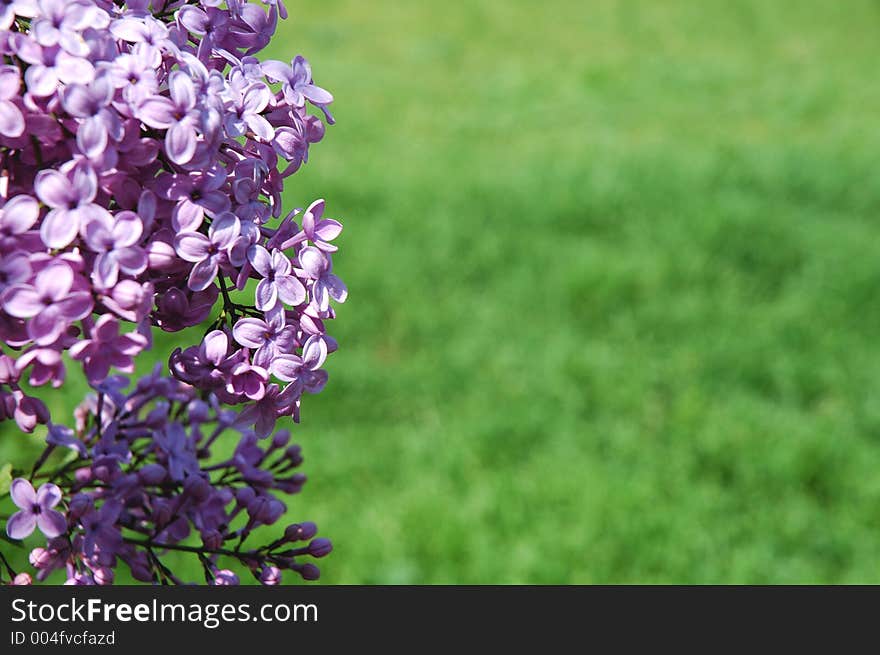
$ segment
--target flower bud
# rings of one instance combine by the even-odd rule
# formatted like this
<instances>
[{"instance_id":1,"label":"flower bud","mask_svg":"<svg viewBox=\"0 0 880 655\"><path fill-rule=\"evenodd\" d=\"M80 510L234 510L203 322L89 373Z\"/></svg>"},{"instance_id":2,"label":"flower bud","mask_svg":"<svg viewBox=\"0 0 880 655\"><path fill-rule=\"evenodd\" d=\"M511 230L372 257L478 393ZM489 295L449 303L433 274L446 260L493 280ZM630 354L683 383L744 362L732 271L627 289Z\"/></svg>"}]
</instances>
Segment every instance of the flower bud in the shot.
<instances>
[{"instance_id":1,"label":"flower bud","mask_svg":"<svg viewBox=\"0 0 880 655\"><path fill-rule=\"evenodd\" d=\"M29 555L29 562L34 568L41 569L45 568L50 565L53 558L52 554L47 549L40 547L33 549Z\"/></svg>"},{"instance_id":2,"label":"flower bud","mask_svg":"<svg viewBox=\"0 0 880 655\"><path fill-rule=\"evenodd\" d=\"M32 579L30 575L25 572L21 572L16 575L12 581L12 586L24 586L32 584Z\"/></svg>"},{"instance_id":3,"label":"flower bud","mask_svg":"<svg viewBox=\"0 0 880 655\"><path fill-rule=\"evenodd\" d=\"M281 581L282 577L281 570L274 566L267 566L262 571L259 578L261 583L268 586L278 585Z\"/></svg>"},{"instance_id":4,"label":"flower bud","mask_svg":"<svg viewBox=\"0 0 880 655\"><path fill-rule=\"evenodd\" d=\"M285 430L280 430L272 437L271 448L273 449L280 448L286 446L290 439L290 435L289 431Z\"/></svg>"},{"instance_id":5,"label":"flower bud","mask_svg":"<svg viewBox=\"0 0 880 655\"><path fill-rule=\"evenodd\" d=\"M320 569L312 563L305 563L307 564L297 565L294 568L301 576L304 580L311 581L318 580L320 577Z\"/></svg>"},{"instance_id":6,"label":"flower bud","mask_svg":"<svg viewBox=\"0 0 880 655\"><path fill-rule=\"evenodd\" d=\"M204 501L211 494L211 486L209 482L200 476L191 475L186 478L183 484L183 493L191 496L198 502Z\"/></svg>"},{"instance_id":7,"label":"flower bud","mask_svg":"<svg viewBox=\"0 0 880 655\"><path fill-rule=\"evenodd\" d=\"M286 528L284 535L286 540L292 542L310 540L317 532L317 525L311 522L306 522L302 523L292 524Z\"/></svg>"},{"instance_id":8,"label":"flower bud","mask_svg":"<svg viewBox=\"0 0 880 655\"><path fill-rule=\"evenodd\" d=\"M332 545L329 539L323 538L317 538L310 542L308 546L308 551L311 556L318 558L323 557L329 554L332 550Z\"/></svg>"},{"instance_id":9,"label":"flower bud","mask_svg":"<svg viewBox=\"0 0 880 655\"><path fill-rule=\"evenodd\" d=\"M138 473L139 478L144 484L151 485L159 484L165 480L166 476L166 471L164 467L157 463L153 463L147 465L140 469Z\"/></svg>"},{"instance_id":10,"label":"flower bud","mask_svg":"<svg viewBox=\"0 0 880 655\"><path fill-rule=\"evenodd\" d=\"M217 550L221 548L224 540L222 535L217 529L209 529L211 530L206 530L201 533L202 542L206 549L211 550Z\"/></svg>"},{"instance_id":11,"label":"flower bud","mask_svg":"<svg viewBox=\"0 0 880 655\"><path fill-rule=\"evenodd\" d=\"M69 506L68 519L77 520L91 510L93 506L93 501L89 495L82 493L77 493L70 499Z\"/></svg>"},{"instance_id":12,"label":"flower bud","mask_svg":"<svg viewBox=\"0 0 880 655\"><path fill-rule=\"evenodd\" d=\"M114 574L111 568L104 566L93 568L92 577L96 585L112 585L114 580Z\"/></svg>"}]
</instances>

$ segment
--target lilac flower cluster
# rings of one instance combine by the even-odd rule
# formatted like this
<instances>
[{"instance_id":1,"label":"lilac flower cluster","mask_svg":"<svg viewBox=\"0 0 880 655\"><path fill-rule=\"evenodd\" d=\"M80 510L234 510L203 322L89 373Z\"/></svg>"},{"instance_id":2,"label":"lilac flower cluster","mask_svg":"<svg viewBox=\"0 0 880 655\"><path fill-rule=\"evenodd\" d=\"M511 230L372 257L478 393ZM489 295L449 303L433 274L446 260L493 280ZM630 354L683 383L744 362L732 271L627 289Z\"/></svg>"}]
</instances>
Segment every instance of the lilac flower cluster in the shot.
<instances>
[{"instance_id":1,"label":"lilac flower cluster","mask_svg":"<svg viewBox=\"0 0 880 655\"><path fill-rule=\"evenodd\" d=\"M110 561L125 560L138 580L172 579L154 553L185 540L184 528L164 524L163 511L184 520L210 544L210 580L232 580L231 573L214 571L211 557L229 552L270 581L285 567L314 578L316 569L293 561L297 548L276 554L283 541L242 558L222 544L278 519L281 503L266 490L297 491L300 484L261 468L287 437L279 431L265 451L254 440L269 437L284 416L298 422L302 394L320 392L328 380L323 365L337 345L324 326L336 315L330 301L345 302L348 290L332 269L341 223L325 216L323 199L285 214L282 208L283 183L308 160L309 146L323 139L333 96L314 82L310 65L301 55L288 62L258 58L287 12L281 0L5 0L0 3L0 349L0 421L12 419L24 433L48 423L49 450L64 444L88 461L77 473L35 488L28 479L16 482L10 493L19 510L7 523L7 534L16 539L36 526L52 541L33 561L41 573L64 565L76 580L112 580ZM174 379L144 378L129 397L121 395L112 370L132 374L137 356L152 346L152 329L176 332L202 324L213 315L214 320L200 342L174 350L167 364ZM98 395L98 406L82 411L75 430L52 423L47 406L27 389L65 383L66 355L79 364ZM211 422L242 434L234 464L203 468L219 431L203 438L204 425ZM247 527L229 532L236 516L248 516ZM133 543L126 530L143 534L144 544ZM156 405L147 417L137 413L152 401ZM113 531L99 538L90 525ZM59 532L58 506L67 528ZM211 498L213 515L200 503ZM312 554L328 549L319 541ZM289 456L281 468L296 466Z\"/></svg>"},{"instance_id":2,"label":"lilac flower cluster","mask_svg":"<svg viewBox=\"0 0 880 655\"><path fill-rule=\"evenodd\" d=\"M105 0L13 0L2 5L0 47L6 61L0 73L0 338L18 354L0 379L0 418L13 418L25 432L48 420L44 407L23 393L17 381L28 374L31 386L64 382L64 350L82 364L90 382L99 384L113 367L131 373L135 356L149 346L152 325L171 332L203 322L221 294L225 304L217 328L201 345L173 354L173 374L194 386L217 393L225 403L248 404L264 435L278 416L296 416L301 393L318 391L324 380L318 369L336 342L325 336L324 321L334 316L328 299L344 302L347 289L332 272L331 252L342 225L323 216L323 200L281 218L283 182L307 160L309 146L323 137L324 123L306 110L312 104L332 123L327 107L333 95L313 83L310 65L299 55L290 64L254 57L267 43L286 9L274 0L266 7L246 2L152 2L133 0L122 6ZM252 304L234 304L229 292L245 289L250 279L257 283Z\"/></svg>"},{"instance_id":3,"label":"lilac flower cluster","mask_svg":"<svg viewBox=\"0 0 880 655\"><path fill-rule=\"evenodd\" d=\"M11 483L11 497L18 509L7 521L8 537L22 540L37 529L48 539L45 545L32 550L29 559L41 581L57 570L65 571L66 584L112 584L117 567L123 563L134 580L178 585L185 582L165 559L169 553L179 552L197 556L208 584L238 584L238 575L227 563L241 566L263 584L278 584L284 570L294 571L307 581L319 577L317 566L302 559L324 557L332 548L328 539L314 537L317 528L311 523L292 524L259 547L245 546L255 529L276 524L287 509L277 494L297 494L307 478L296 470L302 461L299 446L289 444L290 434L282 429L262 444L237 411L223 408L214 395L203 401L197 389L161 374L158 366L152 375L143 378L126 394L127 379L117 376L108 377L77 411L76 429L50 423L47 448L30 478L44 481L36 489L30 479L18 478ZM76 455L50 473L40 473L42 464L55 448L70 448ZM223 439L230 433L237 435L234 448Z\"/></svg>"}]
</instances>

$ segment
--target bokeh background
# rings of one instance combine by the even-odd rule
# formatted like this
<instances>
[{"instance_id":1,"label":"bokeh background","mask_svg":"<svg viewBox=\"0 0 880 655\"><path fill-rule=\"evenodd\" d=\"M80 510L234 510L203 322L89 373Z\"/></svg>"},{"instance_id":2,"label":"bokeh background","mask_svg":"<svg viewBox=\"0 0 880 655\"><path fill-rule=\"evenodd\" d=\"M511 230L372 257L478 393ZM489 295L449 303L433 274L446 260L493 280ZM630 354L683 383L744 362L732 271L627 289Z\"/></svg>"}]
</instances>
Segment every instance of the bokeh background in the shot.
<instances>
[{"instance_id":1,"label":"bokeh background","mask_svg":"<svg viewBox=\"0 0 880 655\"><path fill-rule=\"evenodd\" d=\"M312 61L316 82L334 92L337 122L286 191L290 207L325 196L329 215L345 222L336 269L351 289L334 328L342 349L330 359L331 382L322 395L307 398L295 434L303 446L310 483L291 503L291 519L314 519L336 548L322 564L324 582L342 583L880 583L880 257L880 174L879 4L873 1L649 0L401 2L397 0L288 1L290 14L269 54L282 60L301 52ZM52 401L70 412L76 390Z\"/></svg>"}]
</instances>

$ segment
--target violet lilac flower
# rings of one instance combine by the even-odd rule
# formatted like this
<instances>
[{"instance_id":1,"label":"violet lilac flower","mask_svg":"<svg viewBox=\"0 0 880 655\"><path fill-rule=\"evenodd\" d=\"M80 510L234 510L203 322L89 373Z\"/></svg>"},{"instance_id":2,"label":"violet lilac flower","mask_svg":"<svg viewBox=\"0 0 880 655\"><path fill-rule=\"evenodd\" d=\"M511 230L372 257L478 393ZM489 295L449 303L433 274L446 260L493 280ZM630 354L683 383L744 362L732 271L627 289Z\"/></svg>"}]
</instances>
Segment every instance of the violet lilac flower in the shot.
<instances>
[{"instance_id":1,"label":"violet lilac flower","mask_svg":"<svg viewBox=\"0 0 880 655\"><path fill-rule=\"evenodd\" d=\"M312 290L312 300L320 311L327 311L330 297L339 302L345 302L348 294L347 288L340 278L332 273L332 263L329 257L313 246L307 246L300 251L298 259L301 268L309 278L313 279Z\"/></svg>"},{"instance_id":2,"label":"violet lilac flower","mask_svg":"<svg viewBox=\"0 0 880 655\"><path fill-rule=\"evenodd\" d=\"M59 536L67 530L67 520L61 512L53 509L62 500L62 492L57 485L50 483L44 483L36 492L29 481L20 478L13 480L10 489L10 494L13 501L20 509L8 519L6 529L8 536L13 539L23 539L28 536L38 527L46 537L51 538Z\"/></svg>"},{"instance_id":3,"label":"violet lilac flower","mask_svg":"<svg viewBox=\"0 0 880 655\"><path fill-rule=\"evenodd\" d=\"M74 285L76 276L72 268L67 263L59 262L46 267L35 276L33 283L20 283L9 286L0 297L0 303L5 311L11 316L28 319L27 327L30 338L39 345L48 345L55 341L72 322L87 317L93 308L92 297L87 291L77 291Z\"/></svg>"},{"instance_id":4,"label":"violet lilac flower","mask_svg":"<svg viewBox=\"0 0 880 655\"><path fill-rule=\"evenodd\" d=\"M180 257L187 261L195 264L192 269L188 281L189 288L194 291L202 291L212 284L217 276L220 265L226 262L229 255L228 251L234 244L240 232L240 223L238 218L230 212L217 218L210 227L207 236L199 232L184 232L175 237L175 248Z\"/></svg>"},{"instance_id":5,"label":"violet lilac flower","mask_svg":"<svg viewBox=\"0 0 880 655\"><path fill-rule=\"evenodd\" d=\"M25 131L25 119L20 107L12 101L20 96L21 77L19 69L11 65L2 65L0 69L0 135L8 137L20 137Z\"/></svg>"},{"instance_id":6,"label":"violet lilac flower","mask_svg":"<svg viewBox=\"0 0 880 655\"><path fill-rule=\"evenodd\" d=\"M111 288L117 283L120 272L131 275L137 275L147 268L147 257L145 252L138 244L143 231L142 223L138 215L131 211L121 211L114 218L107 214L98 214L90 218L84 226L83 235L85 243L92 252L98 253L92 275L93 280L103 289Z\"/></svg>"},{"instance_id":7,"label":"violet lilac flower","mask_svg":"<svg viewBox=\"0 0 880 655\"><path fill-rule=\"evenodd\" d=\"M90 331L90 338L79 341L70 348L71 358L83 361L86 375L90 382L96 383L106 379L112 365L121 371L132 372L134 367L134 357L145 348L148 342L146 337L138 333L119 334L119 321L112 315L106 314L98 319Z\"/></svg>"},{"instance_id":8,"label":"violet lilac flower","mask_svg":"<svg viewBox=\"0 0 880 655\"><path fill-rule=\"evenodd\" d=\"M253 360L255 364L268 368L272 360L277 354L292 353L296 343L296 332L293 326L286 324L283 311L274 311L267 314L265 320L254 317L245 317L238 320L233 329L233 336L238 343L245 347L255 349Z\"/></svg>"},{"instance_id":9,"label":"violet lilac flower","mask_svg":"<svg viewBox=\"0 0 880 655\"><path fill-rule=\"evenodd\" d=\"M106 209L94 203L97 192L97 177L91 168L77 166L69 176L56 170L49 169L40 171L35 178L34 187L37 196L45 204L51 208L43 220L41 227L41 236L47 247L54 248L62 248L68 246L74 239L83 224L92 219L105 218L113 221Z\"/></svg>"},{"instance_id":10,"label":"violet lilac flower","mask_svg":"<svg viewBox=\"0 0 880 655\"><path fill-rule=\"evenodd\" d=\"M282 88L285 98L291 105L299 107L303 105L306 99L312 103L320 106L329 104L333 102L333 96L326 90L313 84L311 69L310 65L303 57L298 55L294 58L289 66L277 60L264 61L261 68L268 78L274 81L283 83Z\"/></svg>"},{"instance_id":11,"label":"violet lilac flower","mask_svg":"<svg viewBox=\"0 0 880 655\"><path fill-rule=\"evenodd\" d=\"M256 299L255 308L262 311L270 311L276 307L279 300L291 306L296 306L302 303L306 298L306 290L298 278L291 274L292 268L291 262L281 251L276 249L270 254L263 246L255 245L248 250L248 259L255 270L262 278L258 284L255 293Z\"/></svg>"},{"instance_id":12,"label":"violet lilac flower","mask_svg":"<svg viewBox=\"0 0 880 655\"><path fill-rule=\"evenodd\" d=\"M283 525L273 541L241 546L286 513L284 497L301 491L306 477L294 469L303 461L282 425L299 423L303 393L320 391L328 380L323 361L338 347L325 328L335 315L328 299L345 300L345 287L330 270L342 224L324 217L324 200L303 204L307 210L284 211L285 181L308 161L310 148L324 138L333 96L313 82L310 64L299 55L290 64L263 60L262 52L287 12L281 0L193 0L188 3L88 0L0 0L0 27L5 60L0 66L0 335L0 421L14 421L18 432L29 433L46 424L44 452L24 469L58 482L59 487L15 487L15 495L28 501L5 527L18 536L38 525L49 539L30 554L34 575L0 567L0 582L45 582L53 572L75 585L112 584L121 566L145 584L189 583L163 560L166 552L200 537L197 559L207 583L237 583L243 571L265 584L279 584L288 573L313 581L320 571L304 558L323 557L330 547L322 540L294 549ZM116 373L133 371L139 354L152 347L154 329L172 333L200 325L201 342L183 340L166 361L132 385ZM50 414L47 404L30 388L65 391L71 359L84 373L93 390L76 409L69 425ZM56 504L64 509L63 526L54 513Z\"/></svg>"}]
</instances>

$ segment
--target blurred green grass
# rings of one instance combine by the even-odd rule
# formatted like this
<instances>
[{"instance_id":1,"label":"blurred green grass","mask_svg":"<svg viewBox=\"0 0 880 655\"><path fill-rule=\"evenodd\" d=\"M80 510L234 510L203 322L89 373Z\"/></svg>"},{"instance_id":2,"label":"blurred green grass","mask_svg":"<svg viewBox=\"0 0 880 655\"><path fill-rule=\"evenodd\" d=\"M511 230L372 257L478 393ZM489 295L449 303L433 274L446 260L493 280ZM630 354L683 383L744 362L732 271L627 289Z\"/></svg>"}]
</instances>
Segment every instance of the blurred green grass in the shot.
<instances>
[{"instance_id":1,"label":"blurred green grass","mask_svg":"<svg viewBox=\"0 0 880 655\"><path fill-rule=\"evenodd\" d=\"M322 564L323 580L335 583L879 583L880 575L880 394L878 213L880 202L877 60L880 7L876 2L645 1L400 3L326 0L294 3L270 54L286 60L301 52L311 59L317 82L334 92L337 122L290 185L285 199L294 207L320 196L346 225L335 267L352 292L332 328L342 347L329 363L332 380L323 394L307 398L297 434L311 481L291 504L291 519L314 519L336 548Z\"/></svg>"}]
</instances>

